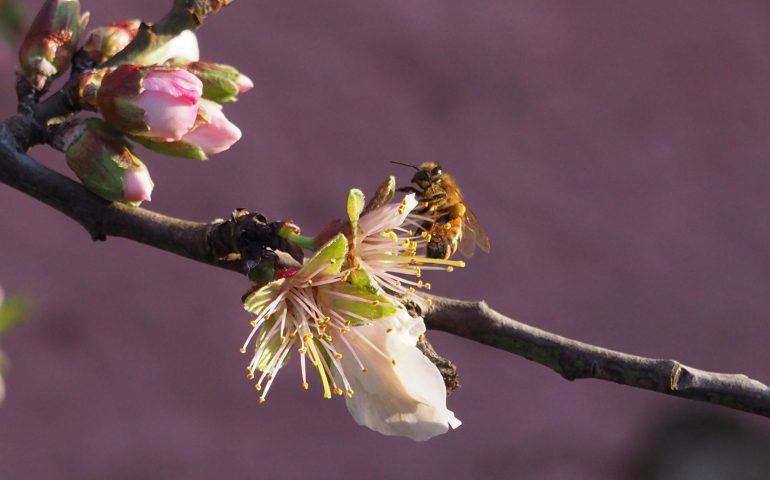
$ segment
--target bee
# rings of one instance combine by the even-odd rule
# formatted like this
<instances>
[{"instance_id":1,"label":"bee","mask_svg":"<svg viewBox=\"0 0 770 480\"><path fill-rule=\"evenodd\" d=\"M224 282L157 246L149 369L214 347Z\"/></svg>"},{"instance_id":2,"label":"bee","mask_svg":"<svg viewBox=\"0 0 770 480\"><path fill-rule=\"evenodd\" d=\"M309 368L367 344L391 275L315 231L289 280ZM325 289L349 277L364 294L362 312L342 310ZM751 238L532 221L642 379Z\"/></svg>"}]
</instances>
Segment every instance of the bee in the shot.
<instances>
[{"instance_id":1,"label":"bee","mask_svg":"<svg viewBox=\"0 0 770 480\"><path fill-rule=\"evenodd\" d=\"M398 191L414 193L420 205L413 212L429 218L421 226L427 239L426 257L447 259L458 250L466 257L472 257L476 246L488 254L490 250L490 240L472 210L467 206L453 177L444 172L440 164L436 162L426 162L418 166L396 162L391 163L412 167L416 172L411 181L412 185L398 189Z\"/></svg>"}]
</instances>

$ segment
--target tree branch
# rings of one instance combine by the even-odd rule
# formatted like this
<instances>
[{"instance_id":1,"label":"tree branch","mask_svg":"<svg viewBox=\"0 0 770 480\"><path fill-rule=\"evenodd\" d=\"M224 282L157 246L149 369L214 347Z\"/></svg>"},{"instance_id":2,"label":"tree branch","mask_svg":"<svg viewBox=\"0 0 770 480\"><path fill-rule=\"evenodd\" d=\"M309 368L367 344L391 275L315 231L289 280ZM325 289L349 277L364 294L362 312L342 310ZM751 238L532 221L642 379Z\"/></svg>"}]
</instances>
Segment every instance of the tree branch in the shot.
<instances>
[{"instance_id":1,"label":"tree branch","mask_svg":"<svg viewBox=\"0 0 770 480\"><path fill-rule=\"evenodd\" d=\"M425 316L427 326L511 352L552 369L566 379L595 378L684 398L703 401L764 416L770 418L770 389L765 385L744 375L709 372L684 365L675 360L646 358L598 347L556 335L510 319L491 309L483 302L468 302L433 296L433 304ZM248 215L207 223L195 222L166 216L147 210L104 201L77 183L41 164L21 151L12 132L23 128L31 121L20 114L0 124L0 181L9 185L60 211L82 225L94 240L105 240L107 236L123 237L214 266L246 274L250 270L241 257L247 248L243 242L259 240L260 232L254 233L255 217ZM285 256L281 258L283 265L292 265L292 259Z\"/></svg>"},{"instance_id":2,"label":"tree branch","mask_svg":"<svg viewBox=\"0 0 770 480\"><path fill-rule=\"evenodd\" d=\"M591 345L547 332L511 319L488 307L485 302L470 302L432 296L432 305L425 317L428 328L444 331L513 353L550 368L567 380L590 378L609 381L678 397L702 401L763 416L770 418L770 388L758 381L741 374L716 373L686 366L675 360L646 358Z\"/></svg>"},{"instance_id":3,"label":"tree branch","mask_svg":"<svg viewBox=\"0 0 770 480\"><path fill-rule=\"evenodd\" d=\"M265 257L265 247L278 253L278 259L271 259L277 267L296 266L299 252L277 237L276 232L280 222L269 223L260 215L238 210L230 219L206 223L184 220L103 200L79 184L39 163L24 152L32 145L52 141L48 120L76 113L80 107L73 97L79 74L94 66L79 62L76 56L72 77L63 89L37 105L21 105L20 113L0 123L0 181L49 205L76 221L96 240L105 240L109 236L123 237L207 264L248 275ZM595 378L684 398L702 401L770 418L770 387L741 374L714 373L686 366L674 360L645 358L594 346L544 331L510 319L491 309L483 302L469 302L432 296L432 305L424 316L427 326L507 351L548 367L567 379ZM228 4L231 0L176 0L171 12L154 26L145 25L134 43L110 62L116 64L131 58L135 52L164 41L184 29L197 27L207 15ZM440 358L426 343L422 349L434 358ZM445 369L455 381L453 364L446 362ZM19 90L24 93L26 86L20 83Z\"/></svg>"}]
</instances>

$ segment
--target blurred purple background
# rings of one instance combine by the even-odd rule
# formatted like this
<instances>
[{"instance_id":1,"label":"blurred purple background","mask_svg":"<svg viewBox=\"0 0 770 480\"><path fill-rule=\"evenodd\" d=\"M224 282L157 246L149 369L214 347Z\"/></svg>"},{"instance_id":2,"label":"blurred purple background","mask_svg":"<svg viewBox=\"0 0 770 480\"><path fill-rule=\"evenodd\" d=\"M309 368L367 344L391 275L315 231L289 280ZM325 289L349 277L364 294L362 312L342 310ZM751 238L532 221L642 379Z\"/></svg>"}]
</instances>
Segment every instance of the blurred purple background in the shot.
<instances>
[{"instance_id":1,"label":"blurred purple background","mask_svg":"<svg viewBox=\"0 0 770 480\"><path fill-rule=\"evenodd\" d=\"M209 20L200 33L203 58L236 65L255 80L255 89L225 111L244 131L243 141L203 164L142 153L157 184L149 209L198 221L227 216L234 207L245 207L275 218L291 218L310 233L343 212L347 189L356 185L369 192L389 173L407 182L411 172L388 163L438 160L455 175L493 242L492 255L477 254L464 270L431 279L436 293L487 301L496 309L540 328L603 346L652 357L671 357L700 368L742 373L770 382L770 134L770 3L762 1L545 2L517 0L241 1ZM459 364L463 386L448 402L465 425L427 443L383 437L354 424L341 399L323 400L318 389L301 390L297 364L286 367L263 406L245 375L246 358L237 351L250 327L238 299L248 286L244 278L120 239L95 244L76 223L18 192L0 184L1 283L7 292L29 292L39 300L33 317L1 339L12 361L7 402L0 409L0 478L121 479L186 478L452 478L583 479L628 478L665 417L696 413L707 419L721 418L770 451L767 420L599 381L567 382L550 371L513 355L436 332L430 337L439 351ZM83 1L94 25L131 17L160 19L170 1ZM0 114L7 116L15 110L10 60L1 66ZM63 157L39 146L31 154L63 172ZM28 13L43 2L28 1Z\"/></svg>"}]
</instances>

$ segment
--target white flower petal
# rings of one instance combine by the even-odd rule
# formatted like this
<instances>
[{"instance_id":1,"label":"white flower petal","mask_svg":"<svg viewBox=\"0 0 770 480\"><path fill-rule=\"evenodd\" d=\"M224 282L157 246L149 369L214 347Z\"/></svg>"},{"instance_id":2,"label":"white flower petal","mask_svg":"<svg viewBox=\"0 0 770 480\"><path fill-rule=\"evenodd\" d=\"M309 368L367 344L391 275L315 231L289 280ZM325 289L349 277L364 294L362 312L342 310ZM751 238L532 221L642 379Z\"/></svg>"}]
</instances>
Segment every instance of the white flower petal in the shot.
<instances>
[{"instance_id":1,"label":"white flower petal","mask_svg":"<svg viewBox=\"0 0 770 480\"><path fill-rule=\"evenodd\" d=\"M423 441L447 432L450 427L455 428L461 424L446 406L446 392L444 382L438 370L416 346L418 335L425 329L422 318L411 318L403 309L402 313L388 319L382 319L366 326L354 327L354 331L347 334L347 338L354 346L360 359L368 371L363 373L350 356L344 356L341 361L354 393L345 403L356 422L385 435L405 436L418 441ZM368 342L369 342L390 358L383 358ZM395 366L391 362L392 358L396 360Z\"/></svg>"}]
</instances>

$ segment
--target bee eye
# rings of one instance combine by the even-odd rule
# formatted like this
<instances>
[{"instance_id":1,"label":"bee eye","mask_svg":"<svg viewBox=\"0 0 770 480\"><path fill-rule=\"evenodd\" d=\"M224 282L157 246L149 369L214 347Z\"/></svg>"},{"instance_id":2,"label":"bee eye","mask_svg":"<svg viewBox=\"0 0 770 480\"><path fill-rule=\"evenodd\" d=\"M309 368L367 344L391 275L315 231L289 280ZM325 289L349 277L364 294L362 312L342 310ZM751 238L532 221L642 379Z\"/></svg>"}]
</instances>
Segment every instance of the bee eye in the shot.
<instances>
[{"instance_id":1,"label":"bee eye","mask_svg":"<svg viewBox=\"0 0 770 480\"><path fill-rule=\"evenodd\" d=\"M436 167L431 170L431 176L435 176L443 174L442 173L442 171L440 167Z\"/></svg>"}]
</instances>

